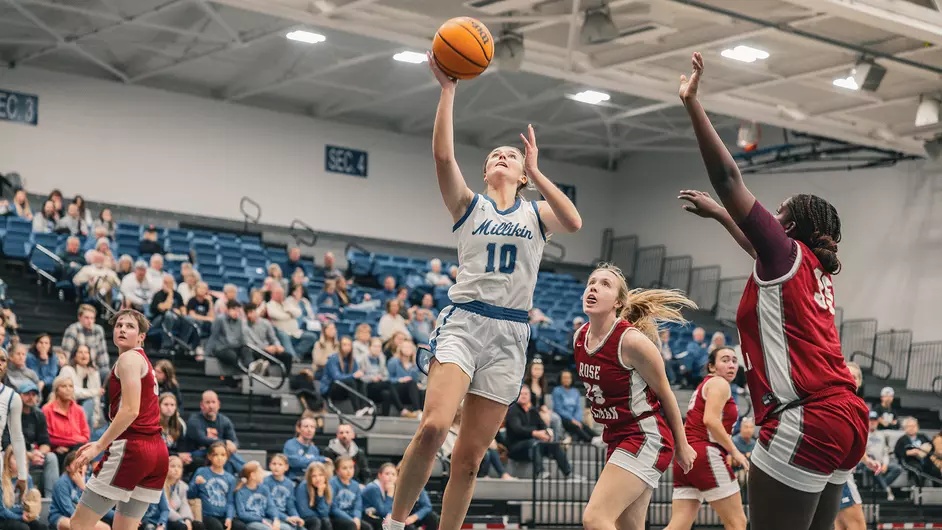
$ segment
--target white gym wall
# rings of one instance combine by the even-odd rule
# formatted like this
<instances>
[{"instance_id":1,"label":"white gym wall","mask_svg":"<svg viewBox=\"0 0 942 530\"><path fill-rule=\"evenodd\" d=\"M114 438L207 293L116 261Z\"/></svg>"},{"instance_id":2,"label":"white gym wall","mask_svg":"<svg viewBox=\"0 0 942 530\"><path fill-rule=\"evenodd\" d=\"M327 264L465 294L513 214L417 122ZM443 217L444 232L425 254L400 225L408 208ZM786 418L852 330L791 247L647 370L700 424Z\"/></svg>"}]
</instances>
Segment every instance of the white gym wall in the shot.
<instances>
[{"instance_id":1,"label":"white gym wall","mask_svg":"<svg viewBox=\"0 0 942 530\"><path fill-rule=\"evenodd\" d=\"M442 203L435 178L429 138L404 135L143 88L25 68L4 71L0 84L6 89L36 94L40 99L38 128L0 122L0 171L19 171L31 192L46 193L53 188L61 188L66 196L81 192L89 199L241 220L238 203L245 194L262 204L264 223L287 224L297 217L315 228L329 232L453 247L451 220ZM577 186L577 202L585 222L581 234L555 237L567 250L566 262L587 263L599 257L603 230L608 226L614 175L600 170L543 160L540 167L552 180ZM324 172L325 143L369 152L369 175L367 179ZM471 188L483 192L481 170L487 151L461 145L457 155ZM430 96L428 104L433 107L438 101Z\"/></svg>"}]
</instances>

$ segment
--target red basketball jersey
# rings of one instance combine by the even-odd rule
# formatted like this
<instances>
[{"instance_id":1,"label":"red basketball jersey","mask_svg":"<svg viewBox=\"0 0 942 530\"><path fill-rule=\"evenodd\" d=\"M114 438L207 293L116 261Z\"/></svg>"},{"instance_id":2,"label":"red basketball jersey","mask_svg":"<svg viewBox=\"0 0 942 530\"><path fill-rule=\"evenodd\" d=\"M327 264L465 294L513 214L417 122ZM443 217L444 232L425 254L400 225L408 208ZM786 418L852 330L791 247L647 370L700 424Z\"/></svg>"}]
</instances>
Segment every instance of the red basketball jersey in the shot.
<instances>
[{"instance_id":1,"label":"red basketball jersey","mask_svg":"<svg viewBox=\"0 0 942 530\"><path fill-rule=\"evenodd\" d=\"M147 369L145 374L141 375L141 392L139 414L123 433L116 439L142 439L161 435L159 402L158 398L159 390L154 369L143 349L138 348L131 351L139 353L145 361ZM109 376L107 386L109 401L109 419L113 420L119 409L122 396L120 379L117 377L114 366Z\"/></svg>"},{"instance_id":2,"label":"red basketball jersey","mask_svg":"<svg viewBox=\"0 0 942 530\"><path fill-rule=\"evenodd\" d=\"M689 403L685 423L685 432L689 443L702 442L708 442L716 444L721 450L725 451L705 426L704 421L704 416L706 403L704 386L715 376L707 376L698 386ZM722 424L727 433L731 433L732 429L738 418L738 408L732 395L724 405L722 413Z\"/></svg>"},{"instance_id":3,"label":"red basketball jersey","mask_svg":"<svg viewBox=\"0 0 942 530\"><path fill-rule=\"evenodd\" d=\"M574 340L574 355L579 376L585 385L592 416L597 423L604 425L603 440L609 444L637 431L630 427L640 420L658 413L660 405L656 395L642 378L639 372L624 364L620 354L622 337L634 327L626 320L619 319L607 335L596 348L590 351L586 346L589 323L585 324L577 333Z\"/></svg>"},{"instance_id":4,"label":"red basketball jersey","mask_svg":"<svg viewBox=\"0 0 942 530\"><path fill-rule=\"evenodd\" d=\"M855 393L855 382L846 366L835 324L835 305L831 276L823 270L820 263L809 247L798 241L797 258L792 268L784 277L771 281L759 280L754 272L748 280L737 313L737 321L748 382L757 424L761 425L781 406L797 401L814 401L841 392Z\"/></svg>"}]
</instances>

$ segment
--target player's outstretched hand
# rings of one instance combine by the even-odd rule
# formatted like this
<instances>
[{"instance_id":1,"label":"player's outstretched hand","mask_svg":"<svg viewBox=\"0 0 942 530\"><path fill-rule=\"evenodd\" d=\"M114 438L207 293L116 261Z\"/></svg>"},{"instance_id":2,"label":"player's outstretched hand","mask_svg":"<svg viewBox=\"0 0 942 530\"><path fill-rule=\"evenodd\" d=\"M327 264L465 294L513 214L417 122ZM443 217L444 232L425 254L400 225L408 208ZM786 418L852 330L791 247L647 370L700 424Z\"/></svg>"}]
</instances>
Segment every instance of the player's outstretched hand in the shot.
<instances>
[{"instance_id":1,"label":"player's outstretched hand","mask_svg":"<svg viewBox=\"0 0 942 530\"><path fill-rule=\"evenodd\" d=\"M531 123L528 126L528 135L520 134L520 136L525 146L525 156L524 165L528 175L532 175L538 171L538 149L534 129Z\"/></svg>"},{"instance_id":2,"label":"player's outstretched hand","mask_svg":"<svg viewBox=\"0 0 942 530\"><path fill-rule=\"evenodd\" d=\"M697 456L695 450L688 443L676 446L674 457L676 462L680 465L685 475L691 470Z\"/></svg>"},{"instance_id":3,"label":"player's outstretched hand","mask_svg":"<svg viewBox=\"0 0 942 530\"><path fill-rule=\"evenodd\" d=\"M456 79L450 77L443 71L439 67L431 51L426 51L429 67L436 79L443 88L452 88L456 87L457 81Z\"/></svg>"},{"instance_id":4,"label":"player's outstretched hand","mask_svg":"<svg viewBox=\"0 0 942 530\"><path fill-rule=\"evenodd\" d=\"M704 69L704 64L702 56L699 52L694 52L692 59L692 72L689 78L685 75L681 75L679 94L680 98L685 102L696 100L697 98L700 79Z\"/></svg>"},{"instance_id":5,"label":"player's outstretched hand","mask_svg":"<svg viewBox=\"0 0 942 530\"><path fill-rule=\"evenodd\" d=\"M79 469L88 464L98 455L102 452L102 448L97 441L95 442L91 442L84 445L79 449L75 458L69 471L74 473L74 470Z\"/></svg>"},{"instance_id":6,"label":"player's outstretched hand","mask_svg":"<svg viewBox=\"0 0 942 530\"><path fill-rule=\"evenodd\" d=\"M684 210L704 218L715 218L723 209L711 196L710 194L702 191L694 190L681 190L677 198L688 202L682 206Z\"/></svg>"}]
</instances>

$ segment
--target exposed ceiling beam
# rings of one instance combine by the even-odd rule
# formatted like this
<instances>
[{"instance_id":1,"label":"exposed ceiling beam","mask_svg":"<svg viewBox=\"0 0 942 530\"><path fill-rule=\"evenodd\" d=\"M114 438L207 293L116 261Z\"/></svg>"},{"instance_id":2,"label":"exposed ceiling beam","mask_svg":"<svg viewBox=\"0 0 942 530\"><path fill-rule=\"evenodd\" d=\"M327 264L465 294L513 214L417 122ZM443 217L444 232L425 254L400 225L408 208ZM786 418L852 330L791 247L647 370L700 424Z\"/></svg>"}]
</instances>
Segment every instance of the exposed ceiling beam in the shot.
<instances>
[{"instance_id":1,"label":"exposed ceiling beam","mask_svg":"<svg viewBox=\"0 0 942 530\"><path fill-rule=\"evenodd\" d=\"M210 4L207 0L196 0L196 2L207 14L229 37L231 41L238 44L242 44L242 40L239 34L229 23L224 20L215 7Z\"/></svg>"},{"instance_id":2,"label":"exposed ceiling beam","mask_svg":"<svg viewBox=\"0 0 942 530\"><path fill-rule=\"evenodd\" d=\"M574 55L578 42L580 31L581 10L582 0L572 0L573 4L571 13L569 19L569 24L567 40L567 55L566 59L567 67L572 72L575 68L575 59Z\"/></svg>"},{"instance_id":3,"label":"exposed ceiling beam","mask_svg":"<svg viewBox=\"0 0 942 530\"><path fill-rule=\"evenodd\" d=\"M224 97L225 101L238 101L259 94L276 90L297 82L310 80L341 70L370 62L382 57L388 57L389 52L385 50L382 51L341 60L332 65L307 72L283 78L270 83L240 91Z\"/></svg>"},{"instance_id":4,"label":"exposed ceiling beam","mask_svg":"<svg viewBox=\"0 0 942 530\"><path fill-rule=\"evenodd\" d=\"M787 0L789 3L833 15L881 30L936 44L942 46L942 13L910 2L895 0Z\"/></svg>"},{"instance_id":5,"label":"exposed ceiling beam","mask_svg":"<svg viewBox=\"0 0 942 530\"><path fill-rule=\"evenodd\" d=\"M57 41L56 45L48 49L58 50L63 49L67 49L74 52L108 72L123 82L128 82L127 74L81 47L78 42L71 40L68 41L61 35L29 10L22 6L15 0L5 0L11 6L25 18L36 25L40 29L48 34ZM37 54L32 54L24 58L17 59L16 62L21 63L26 62L31 57Z\"/></svg>"}]
</instances>

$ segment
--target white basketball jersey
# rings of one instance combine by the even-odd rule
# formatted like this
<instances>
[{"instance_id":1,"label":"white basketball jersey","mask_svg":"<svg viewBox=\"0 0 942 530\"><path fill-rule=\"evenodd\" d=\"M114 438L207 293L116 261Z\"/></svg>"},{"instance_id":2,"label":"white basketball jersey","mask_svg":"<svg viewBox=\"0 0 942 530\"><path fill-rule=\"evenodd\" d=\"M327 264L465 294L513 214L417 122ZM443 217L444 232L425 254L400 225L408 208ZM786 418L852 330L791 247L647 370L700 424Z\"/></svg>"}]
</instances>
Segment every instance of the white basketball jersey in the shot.
<instances>
[{"instance_id":1,"label":"white basketball jersey","mask_svg":"<svg viewBox=\"0 0 942 530\"><path fill-rule=\"evenodd\" d=\"M485 195L476 194L463 217L453 227L458 240L459 269L455 285L450 288L449 295L452 302L463 303L478 301L501 307L526 311L531 308L534 289L546 239L535 201L522 201L519 197L509 209L502 211L498 210L493 200Z\"/></svg>"}]
</instances>

